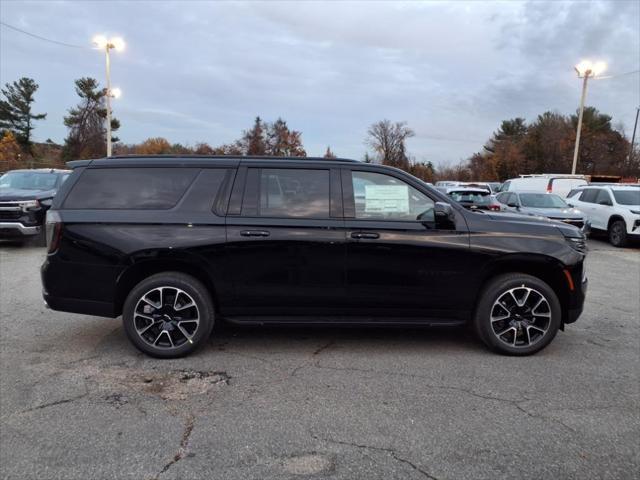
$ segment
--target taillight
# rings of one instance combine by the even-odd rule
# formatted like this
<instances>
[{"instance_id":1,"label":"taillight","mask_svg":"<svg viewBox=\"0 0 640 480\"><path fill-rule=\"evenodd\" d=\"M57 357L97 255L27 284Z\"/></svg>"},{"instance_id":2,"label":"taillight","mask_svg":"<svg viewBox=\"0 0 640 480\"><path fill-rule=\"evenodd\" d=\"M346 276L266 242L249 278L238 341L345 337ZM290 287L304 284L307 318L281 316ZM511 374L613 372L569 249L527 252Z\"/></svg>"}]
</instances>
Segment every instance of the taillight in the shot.
<instances>
[{"instance_id":1,"label":"taillight","mask_svg":"<svg viewBox=\"0 0 640 480\"><path fill-rule=\"evenodd\" d=\"M552 193L552 185L553 179L550 179L547 186L547 193Z\"/></svg>"},{"instance_id":2,"label":"taillight","mask_svg":"<svg viewBox=\"0 0 640 480\"><path fill-rule=\"evenodd\" d=\"M48 253L52 253L56 251L58 247L62 230L62 223L61 218L57 211L47 210L46 217L45 228L47 249Z\"/></svg>"},{"instance_id":3,"label":"taillight","mask_svg":"<svg viewBox=\"0 0 640 480\"><path fill-rule=\"evenodd\" d=\"M501 209L500 205L494 204L492 204L488 207L490 211L501 211Z\"/></svg>"}]
</instances>

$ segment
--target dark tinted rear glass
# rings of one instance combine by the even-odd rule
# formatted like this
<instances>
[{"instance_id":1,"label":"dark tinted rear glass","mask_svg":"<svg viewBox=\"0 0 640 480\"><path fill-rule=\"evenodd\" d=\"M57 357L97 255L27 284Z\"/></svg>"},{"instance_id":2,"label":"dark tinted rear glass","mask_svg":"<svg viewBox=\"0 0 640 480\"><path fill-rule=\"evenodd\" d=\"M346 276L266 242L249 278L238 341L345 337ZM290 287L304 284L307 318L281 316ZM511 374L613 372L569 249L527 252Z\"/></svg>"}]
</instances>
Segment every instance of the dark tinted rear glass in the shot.
<instances>
[{"instance_id":1,"label":"dark tinted rear glass","mask_svg":"<svg viewBox=\"0 0 640 480\"><path fill-rule=\"evenodd\" d=\"M175 206L197 174L200 169L190 168L105 168L103 169L87 169L74 186L64 203L64 208L73 209L168 209Z\"/></svg>"}]
</instances>

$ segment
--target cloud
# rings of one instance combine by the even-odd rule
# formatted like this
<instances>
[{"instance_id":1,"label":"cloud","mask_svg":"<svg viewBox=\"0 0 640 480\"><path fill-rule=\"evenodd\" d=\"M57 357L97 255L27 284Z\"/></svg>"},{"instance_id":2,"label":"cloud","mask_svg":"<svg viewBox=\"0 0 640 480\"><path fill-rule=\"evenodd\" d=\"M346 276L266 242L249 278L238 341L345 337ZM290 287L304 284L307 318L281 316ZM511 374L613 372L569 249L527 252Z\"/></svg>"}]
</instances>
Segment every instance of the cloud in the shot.
<instances>
[{"instance_id":1,"label":"cloud","mask_svg":"<svg viewBox=\"0 0 640 480\"><path fill-rule=\"evenodd\" d=\"M519 116L531 119L548 108L570 114L577 106L580 86L571 66L586 55L607 59L612 73L638 69L640 41L638 2L326 2L121 2L105 10L103 2L79 2L2 2L3 21L40 35L68 43L87 44L94 33L119 34L127 40L127 51L113 56L113 84L123 89L123 97L114 103L115 114L123 123L118 135L126 142L139 142L150 136L166 136L170 141L193 144L203 140L214 145L234 141L257 114L270 121L281 115L291 127L302 131L307 152L321 155L328 144L340 156L361 158L365 151L364 138L368 125L382 118L408 122L417 134L407 144L413 157L439 162L455 161L477 151L502 119ZM77 102L72 82L83 75L104 79L104 60L98 51L63 48L0 27L0 81L7 82L27 74L42 85L36 97L38 111L47 111L47 119L36 126L36 138L62 141L66 133L61 117ZM638 75L591 81L588 102L631 128L635 106L639 103Z\"/></svg>"}]
</instances>

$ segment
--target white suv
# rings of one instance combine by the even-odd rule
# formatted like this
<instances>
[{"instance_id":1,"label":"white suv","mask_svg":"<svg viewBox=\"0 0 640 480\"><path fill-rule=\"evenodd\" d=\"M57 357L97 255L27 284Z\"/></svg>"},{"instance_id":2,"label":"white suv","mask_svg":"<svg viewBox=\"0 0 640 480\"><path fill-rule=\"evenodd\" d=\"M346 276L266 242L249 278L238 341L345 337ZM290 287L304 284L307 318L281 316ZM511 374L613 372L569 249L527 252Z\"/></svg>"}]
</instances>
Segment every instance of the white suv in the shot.
<instances>
[{"instance_id":1,"label":"white suv","mask_svg":"<svg viewBox=\"0 0 640 480\"><path fill-rule=\"evenodd\" d=\"M568 203L583 211L590 223L592 229L607 231L610 243L617 247L624 247L631 238L640 239L640 185L608 184L610 185L590 185L577 188L571 191L567 198Z\"/></svg>"}]
</instances>

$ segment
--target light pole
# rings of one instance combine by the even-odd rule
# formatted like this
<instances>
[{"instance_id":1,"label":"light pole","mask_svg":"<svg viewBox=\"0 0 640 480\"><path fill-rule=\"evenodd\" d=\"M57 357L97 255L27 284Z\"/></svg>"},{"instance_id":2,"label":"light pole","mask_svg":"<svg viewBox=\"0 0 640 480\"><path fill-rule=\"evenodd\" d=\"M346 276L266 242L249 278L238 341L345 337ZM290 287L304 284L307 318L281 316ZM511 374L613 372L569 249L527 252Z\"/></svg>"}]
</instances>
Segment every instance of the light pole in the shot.
<instances>
[{"instance_id":1,"label":"light pole","mask_svg":"<svg viewBox=\"0 0 640 480\"><path fill-rule=\"evenodd\" d=\"M587 84L589 77L594 77L603 72L606 68L606 64L603 62L592 63L586 59L574 67L577 73L579 78L584 78L583 83L581 99L578 120L575 146L571 174L575 175L576 171L582 125L584 105L587 88Z\"/></svg>"},{"instance_id":2,"label":"light pole","mask_svg":"<svg viewBox=\"0 0 640 480\"><path fill-rule=\"evenodd\" d=\"M112 115L111 108L111 97L117 98L120 94L120 89L111 89L110 68L110 50L122 51L125 47L125 43L123 39L118 37L112 39L108 39L101 35L98 36L94 37L93 42L98 49L104 49L106 56L106 82L107 86L106 91L106 102L107 116L106 120L107 138L107 157L111 156L112 152L111 119Z\"/></svg>"}]
</instances>

